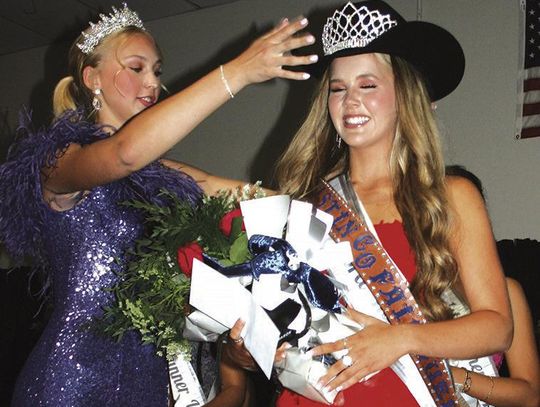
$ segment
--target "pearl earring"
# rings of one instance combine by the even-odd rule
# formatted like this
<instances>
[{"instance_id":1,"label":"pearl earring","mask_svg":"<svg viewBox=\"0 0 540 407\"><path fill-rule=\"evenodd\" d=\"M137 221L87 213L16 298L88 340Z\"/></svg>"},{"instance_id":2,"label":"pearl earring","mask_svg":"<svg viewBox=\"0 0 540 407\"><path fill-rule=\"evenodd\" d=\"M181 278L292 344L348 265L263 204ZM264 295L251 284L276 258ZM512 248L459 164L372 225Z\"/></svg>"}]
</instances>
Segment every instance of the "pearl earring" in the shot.
<instances>
[{"instance_id":1,"label":"pearl earring","mask_svg":"<svg viewBox=\"0 0 540 407\"><path fill-rule=\"evenodd\" d=\"M92 101L92 105L94 109L94 110L98 111L102 108L102 104L100 100L99 100L97 96L101 94L101 89L98 88L93 91L93 92L95 96L94 97Z\"/></svg>"}]
</instances>

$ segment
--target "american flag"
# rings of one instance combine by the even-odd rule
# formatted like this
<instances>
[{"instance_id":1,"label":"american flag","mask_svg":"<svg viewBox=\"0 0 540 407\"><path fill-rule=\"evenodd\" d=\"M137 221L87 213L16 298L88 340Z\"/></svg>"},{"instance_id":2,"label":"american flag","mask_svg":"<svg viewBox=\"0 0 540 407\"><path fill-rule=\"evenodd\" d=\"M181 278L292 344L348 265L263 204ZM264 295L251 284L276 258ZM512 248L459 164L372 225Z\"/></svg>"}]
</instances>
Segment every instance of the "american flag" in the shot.
<instances>
[{"instance_id":1,"label":"american flag","mask_svg":"<svg viewBox=\"0 0 540 407\"><path fill-rule=\"evenodd\" d=\"M521 128L520 134L517 135L518 138L531 138L540 136L540 0L526 0L524 33L525 31L523 84Z\"/></svg>"}]
</instances>

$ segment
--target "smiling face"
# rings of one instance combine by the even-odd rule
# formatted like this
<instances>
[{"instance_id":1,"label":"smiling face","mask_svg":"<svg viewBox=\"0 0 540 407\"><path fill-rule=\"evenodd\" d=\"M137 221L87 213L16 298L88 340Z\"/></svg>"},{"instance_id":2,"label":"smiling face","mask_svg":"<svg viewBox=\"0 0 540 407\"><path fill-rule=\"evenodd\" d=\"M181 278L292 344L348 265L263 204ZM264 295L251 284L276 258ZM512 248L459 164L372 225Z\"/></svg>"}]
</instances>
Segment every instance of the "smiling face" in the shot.
<instances>
[{"instance_id":1,"label":"smiling face","mask_svg":"<svg viewBox=\"0 0 540 407\"><path fill-rule=\"evenodd\" d=\"M141 33L137 33L115 39L105 46L102 53L102 57L96 68L85 67L85 83L91 90L100 89L102 94L98 96L103 106L98 113L98 123L110 125L116 128L120 127L131 117L157 102L160 90L161 59L153 41L149 36Z\"/></svg>"},{"instance_id":2,"label":"smiling face","mask_svg":"<svg viewBox=\"0 0 540 407\"><path fill-rule=\"evenodd\" d=\"M337 132L346 144L352 149L380 146L389 152L396 131L397 119L396 100L392 67L381 54L362 54L337 58L333 61L330 70L330 89L328 99L328 107L331 119Z\"/></svg>"}]
</instances>

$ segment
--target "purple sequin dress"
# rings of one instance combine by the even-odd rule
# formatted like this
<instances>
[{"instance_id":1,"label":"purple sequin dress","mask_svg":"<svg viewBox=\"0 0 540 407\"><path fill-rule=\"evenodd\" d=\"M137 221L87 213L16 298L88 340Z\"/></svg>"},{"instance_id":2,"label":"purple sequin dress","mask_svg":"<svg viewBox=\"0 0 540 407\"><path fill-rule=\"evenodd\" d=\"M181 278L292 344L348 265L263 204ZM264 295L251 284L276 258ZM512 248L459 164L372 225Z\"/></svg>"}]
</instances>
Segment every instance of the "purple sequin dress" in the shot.
<instances>
[{"instance_id":1,"label":"purple sequin dress","mask_svg":"<svg viewBox=\"0 0 540 407\"><path fill-rule=\"evenodd\" d=\"M130 332L118 343L92 330L91 323L114 298L105 289L113 284L125 250L140 235L142 228L140 215L132 209L117 203L133 198L144 199L159 203L158 190L165 187L189 202L196 203L202 192L190 177L154 163L124 179L94 189L70 210L59 212L51 210L42 199L39 168L53 164L57 157L70 143L75 142L84 146L106 136L99 128L81 120L78 113L72 112L56 122L46 131L28 132L28 118L23 118L22 135L10 149L7 162L0 167L0 237L15 259L31 254L42 268L48 271L54 300L53 313L38 343L29 357L17 382L12 406L167 406L168 394L168 374L165 360L156 356L154 346L142 345L136 333Z\"/></svg>"}]
</instances>

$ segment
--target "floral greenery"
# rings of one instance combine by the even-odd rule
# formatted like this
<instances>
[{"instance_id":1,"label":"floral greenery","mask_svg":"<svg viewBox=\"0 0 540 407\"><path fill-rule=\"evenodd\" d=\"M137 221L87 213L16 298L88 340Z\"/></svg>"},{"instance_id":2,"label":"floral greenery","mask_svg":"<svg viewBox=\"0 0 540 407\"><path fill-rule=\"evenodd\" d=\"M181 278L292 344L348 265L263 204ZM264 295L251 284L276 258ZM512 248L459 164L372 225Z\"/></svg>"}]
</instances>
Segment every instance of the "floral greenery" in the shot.
<instances>
[{"instance_id":1,"label":"floral greenery","mask_svg":"<svg viewBox=\"0 0 540 407\"><path fill-rule=\"evenodd\" d=\"M230 235L226 236L220 229L220 223L225 215L239 206L237 201L264 196L262 189L256 183L255 186L247 186L234 192L222 192L213 197L204 196L200 204L194 207L180 200L174 195L167 191L160 192L169 199L170 205L163 207L141 201L128 201L127 205L143 212L145 217L146 232L127 253L127 264L117 283L111 290L115 295L117 301L111 306L106 308L100 324L106 333L118 339L128 330L137 330L141 334L143 343L155 344L158 355L173 359L179 355L189 358L190 352L189 343L181 336L184 325L184 317L189 311L188 299L190 287L190 280L180 268L177 259L178 249L193 242L198 243L206 254L211 256L223 265L239 264L248 260L251 256L247 248L247 236L242 230L242 217L233 218Z\"/></svg>"}]
</instances>

